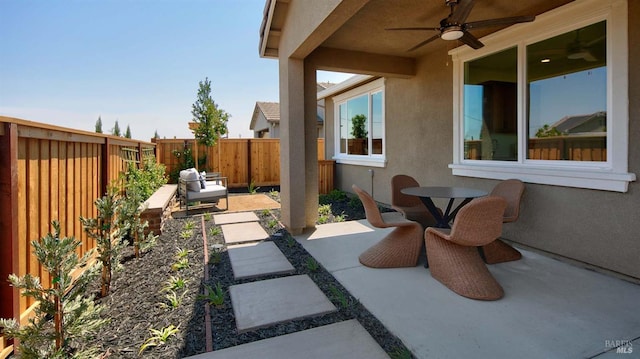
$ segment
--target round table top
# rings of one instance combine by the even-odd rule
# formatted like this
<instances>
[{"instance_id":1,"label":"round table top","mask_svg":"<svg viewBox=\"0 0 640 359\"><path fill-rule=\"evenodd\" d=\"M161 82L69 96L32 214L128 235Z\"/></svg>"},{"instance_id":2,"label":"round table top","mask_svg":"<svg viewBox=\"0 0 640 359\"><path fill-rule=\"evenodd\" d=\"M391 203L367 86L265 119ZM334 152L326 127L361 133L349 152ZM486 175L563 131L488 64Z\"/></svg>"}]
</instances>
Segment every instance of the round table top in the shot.
<instances>
[{"instance_id":1,"label":"round table top","mask_svg":"<svg viewBox=\"0 0 640 359\"><path fill-rule=\"evenodd\" d=\"M449 187L427 186L422 187L410 187L402 189L401 193L414 196L423 197L448 198L474 198L486 196L489 192L472 188L458 187Z\"/></svg>"}]
</instances>

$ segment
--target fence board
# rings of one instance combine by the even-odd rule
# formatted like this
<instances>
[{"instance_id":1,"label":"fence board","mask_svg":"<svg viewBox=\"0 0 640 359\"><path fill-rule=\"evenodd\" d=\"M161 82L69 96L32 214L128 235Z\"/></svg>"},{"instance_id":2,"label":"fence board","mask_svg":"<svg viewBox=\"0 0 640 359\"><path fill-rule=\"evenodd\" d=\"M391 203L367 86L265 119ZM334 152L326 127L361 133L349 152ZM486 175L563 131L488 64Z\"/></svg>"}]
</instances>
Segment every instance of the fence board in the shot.
<instances>
[{"instance_id":1,"label":"fence board","mask_svg":"<svg viewBox=\"0 0 640 359\"><path fill-rule=\"evenodd\" d=\"M28 158L27 145L27 141L19 139L18 144L18 208L20 209L18 212L18 254L18 275L23 275L27 273L29 252L28 243L26 239L28 235L27 219L28 217L26 209L28 208L27 197L27 162ZM20 313L27 307L27 299L21 296L19 301L20 303Z\"/></svg>"},{"instance_id":2,"label":"fence board","mask_svg":"<svg viewBox=\"0 0 640 359\"><path fill-rule=\"evenodd\" d=\"M67 224L67 190L66 192L67 184L67 147L65 142L59 142L58 173L58 181L59 185L58 190L58 198L59 216L58 220L61 225L61 228L66 228ZM66 231L61 233L61 235L66 236Z\"/></svg>"},{"instance_id":3,"label":"fence board","mask_svg":"<svg viewBox=\"0 0 640 359\"><path fill-rule=\"evenodd\" d=\"M39 191L35 194L39 196L40 205L37 217L40 221L38 231L38 236L31 238L33 239L40 238L50 231L49 225L51 216L50 208L51 204L50 193L50 141L40 140L39 143L40 150L39 157L39 174L40 178L39 185ZM38 261L39 271L39 275L41 282L48 286L51 283L49 274L44 267Z\"/></svg>"}]
</instances>

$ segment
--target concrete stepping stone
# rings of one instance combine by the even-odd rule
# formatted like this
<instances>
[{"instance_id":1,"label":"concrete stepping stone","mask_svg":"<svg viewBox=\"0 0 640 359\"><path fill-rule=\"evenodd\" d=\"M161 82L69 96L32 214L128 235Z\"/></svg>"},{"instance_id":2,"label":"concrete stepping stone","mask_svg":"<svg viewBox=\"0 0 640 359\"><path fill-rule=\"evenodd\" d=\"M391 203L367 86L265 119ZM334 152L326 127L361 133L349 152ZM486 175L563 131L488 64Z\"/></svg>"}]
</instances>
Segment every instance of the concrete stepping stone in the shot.
<instances>
[{"instance_id":1,"label":"concrete stepping stone","mask_svg":"<svg viewBox=\"0 0 640 359\"><path fill-rule=\"evenodd\" d=\"M246 242L266 240L270 237L258 222L248 222L246 223L241 223L225 224L221 226L224 238L226 244L233 244Z\"/></svg>"},{"instance_id":2,"label":"concrete stepping stone","mask_svg":"<svg viewBox=\"0 0 640 359\"><path fill-rule=\"evenodd\" d=\"M259 219L254 212L236 212L238 213L215 214L213 217L214 223L218 225L234 223L253 222L259 221Z\"/></svg>"},{"instance_id":3,"label":"concrete stepping stone","mask_svg":"<svg viewBox=\"0 0 640 359\"><path fill-rule=\"evenodd\" d=\"M336 308L316 285L308 275L298 275L230 286L229 290L236 321L236 326L239 333L245 332L278 323L301 318L333 312Z\"/></svg>"},{"instance_id":4,"label":"concrete stepping stone","mask_svg":"<svg viewBox=\"0 0 640 359\"><path fill-rule=\"evenodd\" d=\"M255 277L263 275L293 273L295 269L280 250L275 243L269 241L250 245L242 245L232 246L228 248L228 252L235 279L242 279Z\"/></svg>"},{"instance_id":5,"label":"concrete stepping stone","mask_svg":"<svg viewBox=\"0 0 640 359\"><path fill-rule=\"evenodd\" d=\"M387 354L363 327L354 319L289 334L240 345L220 350L189 357L195 359L234 359L238 358L249 359L274 359L289 358L324 359L328 358L337 359L368 358L367 359L389 358Z\"/></svg>"}]
</instances>

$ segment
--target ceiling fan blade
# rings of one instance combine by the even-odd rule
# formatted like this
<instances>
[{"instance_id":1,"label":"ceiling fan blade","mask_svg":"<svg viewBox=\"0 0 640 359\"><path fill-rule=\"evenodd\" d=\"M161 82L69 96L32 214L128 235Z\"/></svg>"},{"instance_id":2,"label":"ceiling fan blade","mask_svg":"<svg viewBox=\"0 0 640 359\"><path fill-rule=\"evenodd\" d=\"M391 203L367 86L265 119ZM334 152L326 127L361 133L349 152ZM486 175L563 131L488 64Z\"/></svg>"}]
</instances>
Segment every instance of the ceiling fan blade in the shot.
<instances>
[{"instance_id":1,"label":"ceiling fan blade","mask_svg":"<svg viewBox=\"0 0 640 359\"><path fill-rule=\"evenodd\" d=\"M465 31L464 34L459 40L466 44L474 49L478 49L484 46L485 45L476 38L476 37L469 33L469 32Z\"/></svg>"},{"instance_id":2,"label":"ceiling fan blade","mask_svg":"<svg viewBox=\"0 0 640 359\"><path fill-rule=\"evenodd\" d=\"M582 58L586 61L590 62L594 62L599 60L589 51L586 51Z\"/></svg>"},{"instance_id":3,"label":"ceiling fan blade","mask_svg":"<svg viewBox=\"0 0 640 359\"><path fill-rule=\"evenodd\" d=\"M586 43L586 47L590 47L606 39L606 35L604 35L597 38Z\"/></svg>"},{"instance_id":4,"label":"ceiling fan blade","mask_svg":"<svg viewBox=\"0 0 640 359\"><path fill-rule=\"evenodd\" d=\"M449 23L463 24L469 15L474 5L473 0L459 0L452 13L449 18Z\"/></svg>"},{"instance_id":5,"label":"ceiling fan blade","mask_svg":"<svg viewBox=\"0 0 640 359\"><path fill-rule=\"evenodd\" d=\"M433 36L411 48L406 51L410 52L413 51L427 44L428 43L433 41L439 38L440 36L439 34Z\"/></svg>"},{"instance_id":6,"label":"ceiling fan blade","mask_svg":"<svg viewBox=\"0 0 640 359\"><path fill-rule=\"evenodd\" d=\"M485 27L504 25L509 25L519 23L527 22L531 22L535 20L535 16L518 16L514 17L508 17L495 19L491 19L471 22L464 24L464 28L468 30L469 29L475 29Z\"/></svg>"},{"instance_id":7,"label":"ceiling fan blade","mask_svg":"<svg viewBox=\"0 0 640 359\"><path fill-rule=\"evenodd\" d=\"M432 31L439 30L439 28L433 27L405 27L401 28L385 28L385 30L397 31L398 30L430 30Z\"/></svg>"}]
</instances>

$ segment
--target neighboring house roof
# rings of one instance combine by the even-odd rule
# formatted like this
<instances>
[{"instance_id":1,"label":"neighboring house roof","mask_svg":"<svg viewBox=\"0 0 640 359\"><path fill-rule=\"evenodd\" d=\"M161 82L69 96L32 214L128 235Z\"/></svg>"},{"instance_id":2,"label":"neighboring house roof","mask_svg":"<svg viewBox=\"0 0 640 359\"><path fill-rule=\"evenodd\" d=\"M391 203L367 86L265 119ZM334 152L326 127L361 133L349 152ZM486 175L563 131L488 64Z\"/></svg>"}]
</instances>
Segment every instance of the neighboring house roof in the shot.
<instances>
[{"instance_id":1,"label":"neighboring house roof","mask_svg":"<svg viewBox=\"0 0 640 359\"><path fill-rule=\"evenodd\" d=\"M253 131L260 113L262 114L265 119L269 122L274 123L272 122L279 123L280 119L280 110L279 103L273 102L256 102L253 114L250 125L250 129Z\"/></svg>"},{"instance_id":2,"label":"neighboring house roof","mask_svg":"<svg viewBox=\"0 0 640 359\"><path fill-rule=\"evenodd\" d=\"M250 129L255 131L264 129L256 129L255 127L260 113L270 123L279 123L280 119L280 107L278 102L256 102L256 103L250 124ZM318 99L319 100L329 95L320 96L321 93L327 94L331 94L336 92L329 92L329 89L335 89L338 91L344 90L346 84L346 87L352 87L373 78L372 76L358 75L352 77L341 83L337 84L326 82L321 82L317 83ZM317 121L320 126L323 123L323 119L319 114L317 117Z\"/></svg>"},{"instance_id":3,"label":"neighboring house roof","mask_svg":"<svg viewBox=\"0 0 640 359\"><path fill-rule=\"evenodd\" d=\"M268 122L279 122L280 118L280 108L279 103L273 102L256 102L257 105L264 115Z\"/></svg>"},{"instance_id":4,"label":"neighboring house roof","mask_svg":"<svg viewBox=\"0 0 640 359\"><path fill-rule=\"evenodd\" d=\"M563 133L571 134L593 132L606 132L606 111L600 111L590 114L583 115L565 116L551 126L554 127L559 131Z\"/></svg>"}]
</instances>

